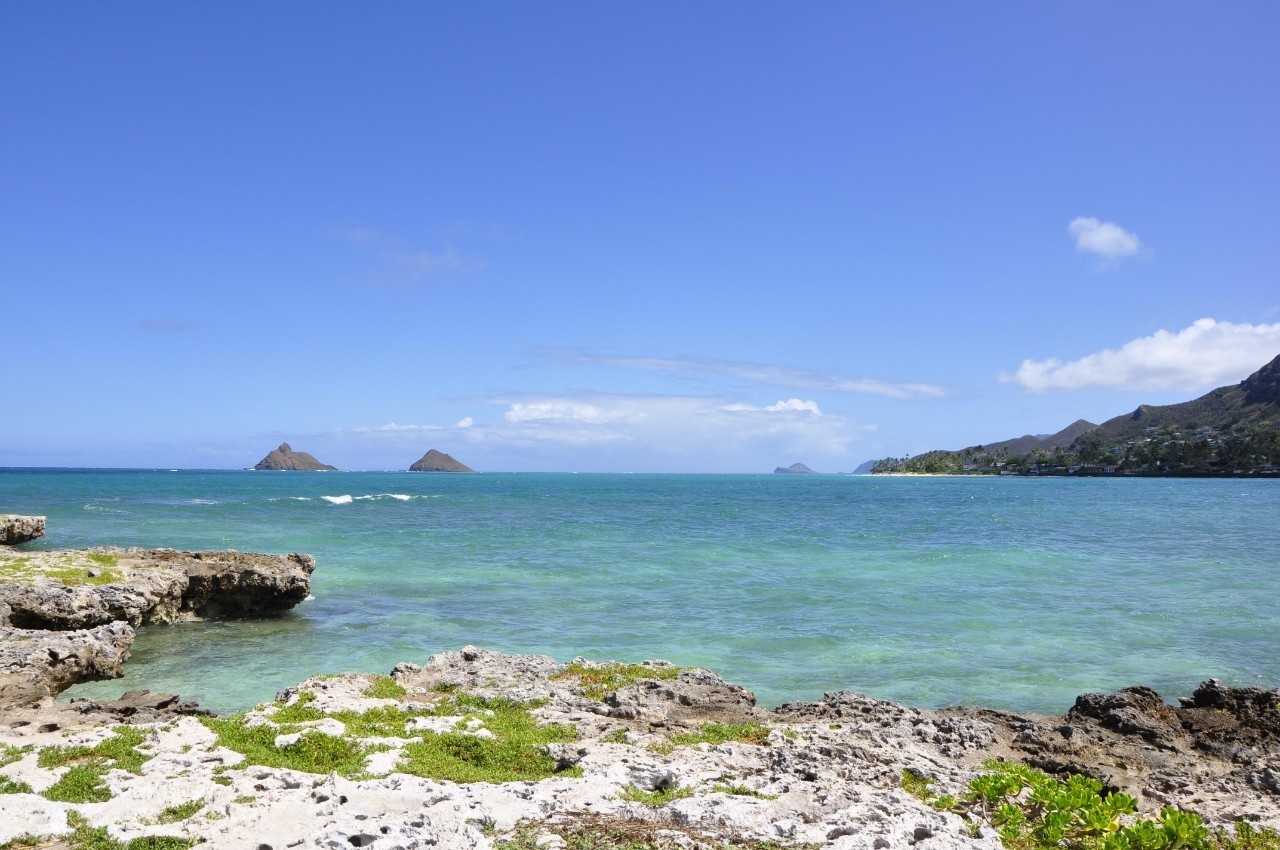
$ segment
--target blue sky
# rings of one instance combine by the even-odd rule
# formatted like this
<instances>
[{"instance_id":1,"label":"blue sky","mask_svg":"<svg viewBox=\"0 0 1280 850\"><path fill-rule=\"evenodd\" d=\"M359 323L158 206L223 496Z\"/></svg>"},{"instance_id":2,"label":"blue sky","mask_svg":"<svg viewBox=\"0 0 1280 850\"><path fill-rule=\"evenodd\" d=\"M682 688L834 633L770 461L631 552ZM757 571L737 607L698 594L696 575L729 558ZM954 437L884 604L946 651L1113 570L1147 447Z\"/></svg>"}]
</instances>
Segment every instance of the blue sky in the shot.
<instances>
[{"instance_id":1,"label":"blue sky","mask_svg":"<svg viewBox=\"0 0 1280 850\"><path fill-rule=\"evenodd\" d=\"M433 446L481 470L753 472L801 461L821 471L848 471L867 459L1055 431L1081 417L1098 422L1143 404L1180 401L1244 377L1280 352L1280 50L1280 7L1267 3L572 3L4 4L0 9L0 290L7 383L0 420L0 466L73 465L237 468L252 465L283 439L344 469L402 469Z\"/></svg>"}]
</instances>

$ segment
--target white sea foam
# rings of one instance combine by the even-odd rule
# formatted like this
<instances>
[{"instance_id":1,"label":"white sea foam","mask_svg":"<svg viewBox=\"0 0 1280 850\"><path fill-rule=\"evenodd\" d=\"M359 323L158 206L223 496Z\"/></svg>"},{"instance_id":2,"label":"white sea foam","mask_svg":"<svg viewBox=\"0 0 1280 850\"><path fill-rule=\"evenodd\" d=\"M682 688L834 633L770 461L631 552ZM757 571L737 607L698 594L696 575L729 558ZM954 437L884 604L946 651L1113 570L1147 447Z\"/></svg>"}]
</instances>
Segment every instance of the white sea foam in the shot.
<instances>
[{"instance_id":1,"label":"white sea foam","mask_svg":"<svg viewBox=\"0 0 1280 850\"><path fill-rule=\"evenodd\" d=\"M388 498L403 501L407 501L411 500L412 496L404 494L385 493L360 496L356 497L357 500L379 500Z\"/></svg>"},{"instance_id":2,"label":"white sea foam","mask_svg":"<svg viewBox=\"0 0 1280 850\"><path fill-rule=\"evenodd\" d=\"M127 515L127 511L107 507L98 503L88 503L83 506L83 510L93 512L100 512L121 515Z\"/></svg>"},{"instance_id":3,"label":"white sea foam","mask_svg":"<svg viewBox=\"0 0 1280 850\"><path fill-rule=\"evenodd\" d=\"M211 505L222 504L218 500L202 499L197 498L187 500L183 503L194 505Z\"/></svg>"},{"instance_id":4,"label":"white sea foam","mask_svg":"<svg viewBox=\"0 0 1280 850\"><path fill-rule=\"evenodd\" d=\"M340 505L349 504L353 501L353 497L350 495L341 495L339 496L322 496L321 498L335 505Z\"/></svg>"}]
</instances>

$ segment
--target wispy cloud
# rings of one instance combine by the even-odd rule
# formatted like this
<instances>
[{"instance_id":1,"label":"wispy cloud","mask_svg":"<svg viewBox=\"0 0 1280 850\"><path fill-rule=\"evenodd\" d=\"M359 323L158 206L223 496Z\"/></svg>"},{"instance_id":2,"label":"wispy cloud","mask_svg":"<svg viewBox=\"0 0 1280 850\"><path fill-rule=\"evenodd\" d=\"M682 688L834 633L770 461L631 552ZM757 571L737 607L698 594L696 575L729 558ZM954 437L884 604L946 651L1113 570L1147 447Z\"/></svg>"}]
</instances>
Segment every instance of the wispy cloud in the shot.
<instances>
[{"instance_id":1,"label":"wispy cloud","mask_svg":"<svg viewBox=\"0 0 1280 850\"><path fill-rule=\"evenodd\" d=\"M1079 251L1096 255L1103 261L1104 266L1111 266L1126 258L1136 256L1148 250L1141 242L1137 235L1112 222L1105 222L1093 217L1082 217L1073 219L1068 226L1069 233L1074 238Z\"/></svg>"},{"instance_id":2,"label":"wispy cloud","mask_svg":"<svg viewBox=\"0 0 1280 850\"><path fill-rule=\"evenodd\" d=\"M367 290L407 290L417 288L429 282L453 278L464 274L483 270L487 264L483 258L465 253L451 244L432 251L407 245L404 240L369 227L349 225L331 230L333 235L360 251L365 257L367 267L358 274L338 275L339 284Z\"/></svg>"},{"instance_id":3,"label":"wispy cloud","mask_svg":"<svg viewBox=\"0 0 1280 850\"><path fill-rule=\"evenodd\" d=\"M159 318L151 318L139 320L139 325L142 330L151 333L164 334L183 333L191 330L195 327L190 323L167 315Z\"/></svg>"},{"instance_id":4,"label":"wispy cloud","mask_svg":"<svg viewBox=\"0 0 1280 850\"><path fill-rule=\"evenodd\" d=\"M572 348L542 348L535 352L552 360L581 364L666 372L676 374L729 376L753 384L792 389L822 390L869 394L898 399L939 398L956 394L953 389L933 383L898 381L837 375L782 365L760 364L697 356L673 357L608 355Z\"/></svg>"},{"instance_id":5,"label":"wispy cloud","mask_svg":"<svg viewBox=\"0 0 1280 850\"><path fill-rule=\"evenodd\" d=\"M1018 370L999 374L999 381L1018 384L1033 392L1101 386L1151 390L1175 389L1188 391L1205 390L1241 380L1280 353L1280 324L1229 323L1204 318L1179 331L1160 330L1150 336L1133 340L1114 350L1108 349L1066 363L1054 358L1042 360L1024 360Z\"/></svg>"},{"instance_id":6,"label":"wispy cloud","mask_svg":"<svg viewBox=\"0 0 1280 850\"><path fill-rule=\"evenodd\" d=\"M669 453L676 447L683 454L735 452L756 445L762 453L787 450L838 456L859 440L868 427L839 417L823 415L815 402L791 398L760 407L716 396L589 393L585 394L524 395L493 400L506 405L501 426L473 426L476 440L511 445L550 443L565 445L620 444Z\"/></svg>"},{"instance_id":7,"label":"wispy cloud","mask_svg":"<svg viewBox=\"0 0 1280 850\"><path fill-rule=\"evenodd\" d=\"M548 458L562 464L564 458L592 458L615 469L646 465L678 469L742 468L738 458L747 457L770 466L787 457L819 458L831 463L847 459L851 449L876 427L823 413L815 401L796 398L753 404L725 396L660 395L584 392L576 393L520 393L475 400L500 409L488 423L467 417L451 426L389 424L341 429L331 435L340 442L403 447L402 454L420 450L425 438L437 445L461 446L474 456Z\"/></svg>"}]
</instances>

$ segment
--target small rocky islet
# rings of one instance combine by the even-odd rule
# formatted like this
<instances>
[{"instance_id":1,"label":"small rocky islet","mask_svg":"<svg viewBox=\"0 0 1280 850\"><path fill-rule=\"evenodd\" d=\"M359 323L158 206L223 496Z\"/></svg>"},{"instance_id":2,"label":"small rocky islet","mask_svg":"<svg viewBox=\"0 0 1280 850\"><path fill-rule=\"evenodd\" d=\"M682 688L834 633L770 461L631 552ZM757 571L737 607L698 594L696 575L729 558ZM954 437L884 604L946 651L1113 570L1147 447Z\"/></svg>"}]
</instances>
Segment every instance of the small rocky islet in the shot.
<instances>
[{"instance_id":1,"label":"small rocky islet","mask_svg":"<svg viewBox=\"0 0 1280 850\"><path fill-rule=\"evenodd\" d=\"M286 442L270 452L251 469L259 471L338 471L336 467L322 463L309 453L296 451ZM476 471L447 454L432 448L410 466L408 471L419 472L472 473ZM0 538L1 542L22 542L16 538L11 541ZM0 534L4 533L4 525L0 522Z\"/></svg>"},{"instance_id":2,"label":"small rocky islet","mask_svg":"<svg viewBox=\"0 0 1280 850\"><path fill-rule=\"evenodd\" d=\"M309 453L294 451L286 441L270 452L252 468L259 471L337 471L336 467L322 463Z\"/></svg>"},{"instance_id":3,"label":"small rocky islet","mask_svg":"<svg viewBox=\"0 0 1280 850\"><path fill-rule=\"evenodd\" d=\"M120 845L164 835L214 848L516 848L584 846L714 847L785 848L1000 848L1000 835L980 818L930 804L939 795L959 796L995 759L1023 763L1058 776L1080 773L1137 798L1139 815L1152 817L1165 805L1199 813L1212 826L1280 827L1280 690L1206 682L1174 708L1148 687L1081 696L1064 716L1050 717L969 707L922 710L850 692L827 693L821 700L762 709L751 692L708 671L654 660L633 664L506 654L468 646L387 671L312 677L277 695L275 702L222 719L174 696L135 690L115 701L56 702L54 695L77 682L119 676L136 627L188 619L280 615L307 597L315 562L309 556L137 549L35 550L0 549L0 845L24 836L97 836Z\"/></svg>"}]
</instances>

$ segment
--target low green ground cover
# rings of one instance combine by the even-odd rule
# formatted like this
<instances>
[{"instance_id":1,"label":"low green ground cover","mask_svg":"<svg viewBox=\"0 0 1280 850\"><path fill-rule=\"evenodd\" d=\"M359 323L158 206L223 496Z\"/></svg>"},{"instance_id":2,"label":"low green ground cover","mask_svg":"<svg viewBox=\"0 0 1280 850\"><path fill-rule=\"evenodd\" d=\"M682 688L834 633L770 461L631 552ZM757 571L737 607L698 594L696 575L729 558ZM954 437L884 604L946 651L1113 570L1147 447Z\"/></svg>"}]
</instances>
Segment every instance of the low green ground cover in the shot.
<instances>
[{"instance_id":1,"label":"low green ground cover","mask_svg":"<svg viewBox=\"0 0 1280 850\"><path fill-rule=\"evenodd\" d=\"M697 850L816 850L822 845L773 842L705 834L676 827L672 823L585 814L581 814L554 821L520 823L510 835L495 842L498 850L543 850L548 846L546 835L558 836L567 850Z\"/></svg>"},{"instance_id":2,"label":"low green ground cover","mask_svg":"<svg viewBox=\"0 0 1280 850\"><path fill-rule=\"evenodd\" d=\"M614 663L595 665L587 665L572 663L559 672L551 676L552 679L577 678L580 683L580 690L584 697L597 701L602 700L609 693L643 680L667 680L676 678L685 668L670 666L651 666L640 664L628 664Z\"/></svg>"},{"instance_id":3,"label":"low green ground cover","mask_svg":"<svg viewBox=\"0 0 1280 850\"><path fill-rule=\"evenodd\" d=\"M767 747L770 727L756 723L734 723L728 724L711 722L700 724L697 731L673 734L663 741L650 745L648 749L662 754L670 753L677 746L708 744L714 746L730 742L738 742Z\"/></svg>"},{"instance_id":4,"label":"low green ground cover","mask_svg":"<svg viewBox=\"0 0 1280 850\"><path fill-rule=\"evenodd\" d=\"M401 700L408 694L406 689L389 676L380 675L372 677L368 687L363 691L363 695L372 698Z\"/></svg>"},{"instance_id":5,"label":"low green ground cover","mask_svg":"<svg viewBox=\"0 0 1280 850\"><path fill-rule=\"evenodd\" d=\"M17 556L0 552L0 584L34 585L37 579L44 578L69 586L84 585L101 585L121 582L125 575L118 568L118 556L108 553L86 552L67 552L55 554L36 556Z\"/></svg>"},{"instance_id":6,"label":"low green ground cover","mask_svg":"<svg viewBox=\"0 0 1280 850\"><path fill-rule=\"evenodd\" d=\"M55 784L41 793L47 800L72 803L103 802L111 798L111 793L105 782L105 772L114 768L137 774L141 774L141 765L152 756L135 749L146 739L146 732L131 726L121 726L109 737L92 746L83 745L46 747L40 751L37 762L38 766L48 769L71 765Z\"/></svg>"},{"instance_id":7,"label":"low green ground cover","mask_svg":"<svg viewBox=\"0 0 1280 850\"><path fill-rule=\"evenodd\" d=\"M1104 795L1101 781L1075 774L1062 781L1018 762L992 761L983 766L986 772L971 781L961 798L933 794L928 778L908 770L902 773L902 788L937 808L958 813L975 823L988 823L997 830L1004 845L1012 850L1280 850L1280 832L1267 828L1258 829L1242 821L1233 830L1209 830L1198 815L1165 806L1156 818L1137 818L1135 798L1117 791Z\"/></svg>"},{"instance_id":8,"label":"low green ground cover","mask_svg":"<svg viewBox=\"0 0 1280 850\"><path fill-rule=\"evenodd\" d=\"M314 707L315 695L305 692L290 706L280 706L270 718L275 725L250 726L244 714L226 718L202 718L202 722L218 735L218 744L245 755L245 763L287 768L312 773L338 773L349 778L364 778L366 757L377 751L389 749L388 745L363 745L360 738L401 738L407 740L397 771L430 778L464 782L534 781L554 775L580 775L580 768L557 769L555 760L541 751L544 745L577 740L577 730L564 724L539 724L530 712L540 703L526 703L454 692L428 703L409 708L382 706L364 712L342 711L323 713ZM460 717L459 728L452 732L408 731L408 722L419 716ZM337 737L298 725L330 717L345 724L346 733ZM278 735L301 732L299 740L287 746L274 746ZM466 726L476 719L492 736L479 736Z\"/></svg>"}]
</instances>

